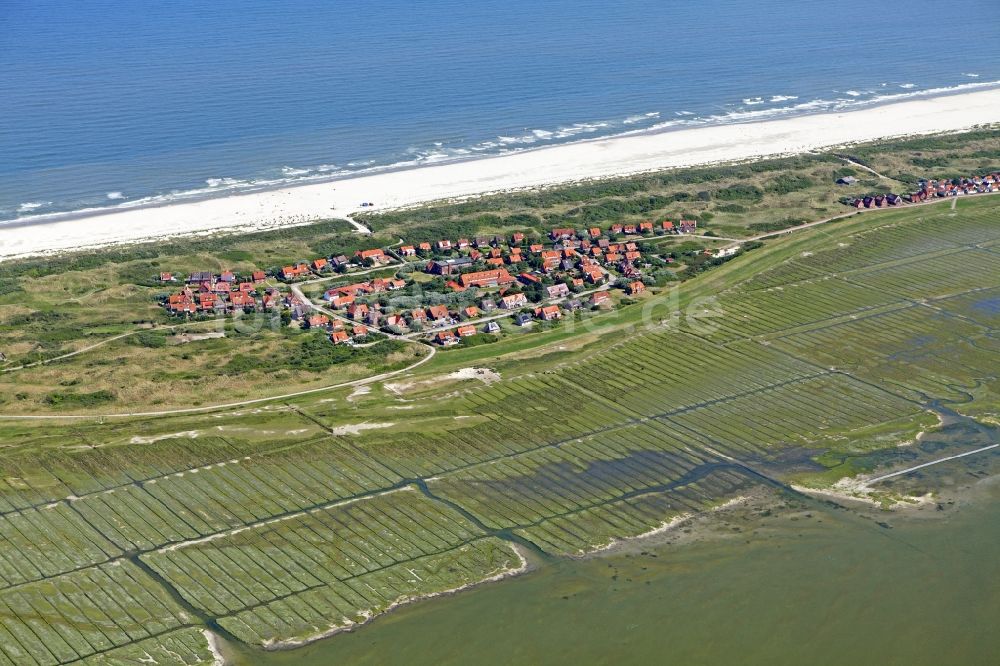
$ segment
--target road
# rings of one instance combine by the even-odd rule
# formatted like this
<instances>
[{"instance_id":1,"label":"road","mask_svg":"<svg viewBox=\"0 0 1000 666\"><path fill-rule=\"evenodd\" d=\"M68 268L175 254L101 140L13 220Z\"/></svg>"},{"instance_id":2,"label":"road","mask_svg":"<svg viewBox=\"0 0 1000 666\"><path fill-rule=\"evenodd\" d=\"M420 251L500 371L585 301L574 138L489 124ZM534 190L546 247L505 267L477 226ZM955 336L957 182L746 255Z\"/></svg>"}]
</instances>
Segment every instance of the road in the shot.
<instances>
[{"instance_id":1,"label":"road","mask_svg":"<svg viewBox=\"0 0 1000 666\"><path fill-rule=\"evenodd\" d=\"M429 345L430 353L410 365L403 368L356 380L279 395L208 406L157 411L80 415L12 415L0 414L0 420L99 420L115 418L152 417L208 412L249 406L261 403L279 401L349 387L361 386L380 381L406 373L431 360L435 355L437 350Z\"/></svg>"}]
</instances>

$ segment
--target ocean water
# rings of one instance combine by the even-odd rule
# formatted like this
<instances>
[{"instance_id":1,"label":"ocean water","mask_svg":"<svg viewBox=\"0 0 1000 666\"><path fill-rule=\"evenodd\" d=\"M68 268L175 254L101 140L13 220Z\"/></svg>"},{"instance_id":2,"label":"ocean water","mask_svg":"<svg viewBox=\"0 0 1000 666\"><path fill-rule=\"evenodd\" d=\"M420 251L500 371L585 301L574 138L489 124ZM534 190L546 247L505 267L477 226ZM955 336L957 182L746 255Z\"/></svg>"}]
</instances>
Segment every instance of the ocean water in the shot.
<instances>
[{"instance_id":1,"label":"ocean water","mask_svg":"<svg viewBox=\"0 0 1000 666\"><path fill-rule=\"evenodd\" d=\"M494 3L447 0L297 1L229 0L144 3L107 0L0 0L0 220L92 207L126 206L408 165L439 162L631 131L737 121L842 108L1000 81L1000 13L974 10L963 16L942 16L942 4L928 0L809 2L720 0L708 6L679 0L510 0Z\"/></svg>"}]
</instances>

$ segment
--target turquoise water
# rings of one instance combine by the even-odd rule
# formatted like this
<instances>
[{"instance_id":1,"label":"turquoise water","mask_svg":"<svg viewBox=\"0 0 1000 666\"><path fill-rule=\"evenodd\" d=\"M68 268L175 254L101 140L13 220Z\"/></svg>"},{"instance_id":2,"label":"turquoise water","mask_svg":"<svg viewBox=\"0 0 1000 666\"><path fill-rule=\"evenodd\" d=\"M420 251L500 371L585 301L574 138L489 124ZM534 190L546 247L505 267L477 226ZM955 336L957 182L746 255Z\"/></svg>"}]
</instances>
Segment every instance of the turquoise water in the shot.
<instances>
[{"instance_id":1,"label":"turquoise water","mask_svg":"<svg viewBox=\"0 0 1000 666\"><path fill-rule=\"evenodd\" d=\"M481 3L452 0L350 2L311 0L289 3L242 1L139 3L104 0L0 0L0 220L51 212L209 194L400 165L430 163L641 129L740 120L855 106L923 91L1000 81L1000 13L986 11L915 26L907 17L940 15L941 5L925 0L837 3L721 0L710 7L677 0L573 1Z\"/></svg>"}]
</instances>

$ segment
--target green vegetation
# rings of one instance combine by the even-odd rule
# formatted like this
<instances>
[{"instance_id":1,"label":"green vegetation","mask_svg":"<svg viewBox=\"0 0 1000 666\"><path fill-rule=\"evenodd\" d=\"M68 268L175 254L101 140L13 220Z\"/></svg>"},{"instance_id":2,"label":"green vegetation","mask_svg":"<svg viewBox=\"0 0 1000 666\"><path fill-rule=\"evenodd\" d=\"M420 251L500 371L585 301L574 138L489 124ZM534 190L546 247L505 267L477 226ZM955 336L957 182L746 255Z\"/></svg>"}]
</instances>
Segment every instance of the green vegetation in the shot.
<instances>
[{"instance_id":1,"label":"green vegetation","mask_svg":"<svg viewBox=\"0 0 1000 666\"><path fill-rule=\"evenodd\" d=\"M154 404L215 405L282 392L294 395L252 405L154 417L89 417L73 421L7 420L0 422L0 609L0 664L157 660L157 664L209 662L205 627L252 646L273 647L353 626L400 603L518 571L521 558L574 556L711 509L762 486L829 485L843 476L919 461L926 451L906 444L937 423L936 399L984 421L1000 415L996 327L1000 322L1000 201L986 195L938 205L865 214L751 245L727 262L700 251L720 241L693 239L670 247L692 251L677 289L654 286L611 311L585 313L520 333L505 321L502 336L477 335L408 372L390 378L309 394L299 392L407 366L427 354L426 347L386 338L355 348L330 345L323 334L284 327L243 332L234 324L219 332L190 323L175 329L138 327L158 314L147 306L151 287L114 282L127 272L137 281L164 258L100 262L70 273L10 273L24 292L3 295L0 335L19 361L131 334L64 360L2 374L5 413L121 413ZM534 204L539 225L609 211L626 216L667 199L650 197L650 183L694 191L685 205L713 207L732 200L752 211L757 197L797 196L823 186L837 167L832 158L820 156L619 181L418 210L409 215L417 227L494 215L488 224L534 224L509 206ZM221 262L221 255L192 254L172 258L187 267ZM295 232L278 240L304 252L318 241ZM251 239L224 252L267 253ZM388 236L404 221L392 215L379 218ZM798 164L812 183L780 177ZM25 330L40 341L23 349ZM743 172L755 182L731 182Z\"/></svg>"}]
</instances>

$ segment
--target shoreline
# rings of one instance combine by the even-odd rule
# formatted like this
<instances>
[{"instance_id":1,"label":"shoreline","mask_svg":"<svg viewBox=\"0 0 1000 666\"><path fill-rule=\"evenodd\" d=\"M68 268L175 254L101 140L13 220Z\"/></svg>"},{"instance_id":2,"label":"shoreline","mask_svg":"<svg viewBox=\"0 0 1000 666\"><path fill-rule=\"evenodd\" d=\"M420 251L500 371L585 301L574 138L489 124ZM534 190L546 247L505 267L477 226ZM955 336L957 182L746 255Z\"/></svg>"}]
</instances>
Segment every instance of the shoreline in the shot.
<instances>
[{"instance_id":1,"label":"shoreline","mask_svg":"<svg viewBox=\"0 0 1000 666\"><path fill-rule=\"evenodd\" d=\"M408 208L416 205L679 168L694 167L800 154L810 151L891 138L961 131L1000 121L1000 87L883 104L850 111L803 115L780 119L625 134L528 149L507 154L287 186L226 196L133 207L59 213L25 218L0 225L0 260L219 232L239 233L302 225L322 219L347 217L360 210L379 211ZM371 200L375 206L361 208L360 203Z\"/></svg>"},{"instance_id":2,"label":"shoreline","mask_svg":"<svg viewBox=\"0 0 1000 666\"><path fill-rule=\"evenodd\" d=\"M518 544L508 543L517 559L517 566L504 568L485 578L441 591L402 597L393 602L382 611L365 613L361 622L351 621L345 624L332 626L315 634L304 637L268 642L253 647L266 651L283 651L292 650L344 633L349 633L365 626L375 620L403 607L422 601L440 597L452 596L461 592L524 574L531 570L533 566Z\"/></svg>"}]
</instances>

